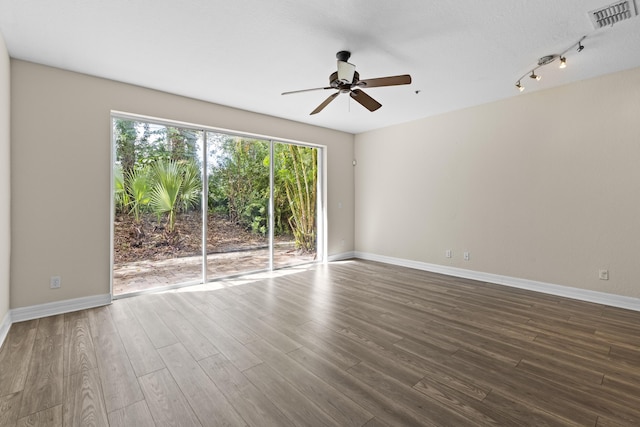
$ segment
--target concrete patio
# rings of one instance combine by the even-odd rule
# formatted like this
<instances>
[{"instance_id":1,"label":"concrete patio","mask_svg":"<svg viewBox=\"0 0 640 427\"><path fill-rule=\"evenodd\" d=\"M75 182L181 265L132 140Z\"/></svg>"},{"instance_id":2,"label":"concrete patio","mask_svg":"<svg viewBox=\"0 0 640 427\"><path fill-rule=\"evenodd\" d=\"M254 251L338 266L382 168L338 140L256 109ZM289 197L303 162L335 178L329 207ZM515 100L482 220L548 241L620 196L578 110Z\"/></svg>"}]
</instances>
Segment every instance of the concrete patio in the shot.
<instances>
[{"instance_id":1,"label":"concrete patio","mask_svg":"<svg viewBox=\"0 0 640 427\"><path fill-rule=\"evenodd\" d=\"M189 283L201 283L202 273L201 256L165 259L157 261L153 260L124 263L114 265L113 278L113 295L118 296L158 288ZM268 248L253 249L211 254L207 255L207 279L209 280L268 269L269 263L269 252ZM279 242L274 249L274 268L278 268L311 262L315 259L315 254L298 254L294 247L293 242Z\"/></svg>"}]
</instances>

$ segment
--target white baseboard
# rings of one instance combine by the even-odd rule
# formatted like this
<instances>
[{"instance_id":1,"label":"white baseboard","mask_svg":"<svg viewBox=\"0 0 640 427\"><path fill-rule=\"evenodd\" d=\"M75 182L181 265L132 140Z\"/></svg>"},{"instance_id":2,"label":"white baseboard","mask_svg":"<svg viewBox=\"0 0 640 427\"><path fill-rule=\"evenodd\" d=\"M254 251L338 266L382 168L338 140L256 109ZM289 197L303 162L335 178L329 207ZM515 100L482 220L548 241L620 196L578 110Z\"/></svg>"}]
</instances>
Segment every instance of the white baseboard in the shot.
<instances>
[{"instance_id":1,"label":"white baseboard","mask_svg":"<svg viewBox=\"0 0 640 427\"><path fill-rule=\"evenodd\" d=\"M385 263L400 266L447 275L518 288L579 300L632 310L640 312L640 299L595 291L588 290L518 278L458 268L403 259L356 251L353 255L357 258Z\"/></svg>"},{"instance_id":2,"label":"white baseboard","mask_svg":"<svg viewBox=\"0 0 640 427\"><path fill-rule=\"evenodd\" d=\"M66 313L86 309L111 304L111 294L104 294L48 303L25 307L18 308L10 310L11 318L11 322L16 322L29 320L48 316Z\"/></svg>"},{"instance_id":3,"label":"white baseboard","mask_svg":"<svg viewBox=\"0 0 640 427\"><path fill-rule=\"evenodd\" d=\"M0 347L3 347L2 346L11 326L11 310L9 310L5 315L2 321L2 323L0 323Z\"/></svg>"},{"instance_id":4,"label":"white baseboard","mask_svg":"<svg viewBox=\"0 0 640 427\"><path fill-rule=\"evenodd\" d=\"M327 258L328 263L329 262L340 261L353 258L355 257L355 252L351 251L347 252L329 255Z\"/></svg>"}]
</instances>

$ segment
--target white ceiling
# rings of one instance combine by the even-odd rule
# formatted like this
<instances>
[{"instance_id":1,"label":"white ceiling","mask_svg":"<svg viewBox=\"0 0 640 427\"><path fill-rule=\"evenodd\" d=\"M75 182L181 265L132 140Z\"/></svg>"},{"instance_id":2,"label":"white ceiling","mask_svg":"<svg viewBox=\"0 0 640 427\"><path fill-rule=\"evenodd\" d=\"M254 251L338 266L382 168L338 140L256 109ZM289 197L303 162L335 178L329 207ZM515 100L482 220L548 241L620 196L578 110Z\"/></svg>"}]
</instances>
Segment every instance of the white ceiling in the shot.
<instances>
[{"instance_id":1,"label":"white ceiling","mask_svg":"<svg viewBox=\"0 0 640 427\"><path fill-rule=\"evenodd\" d=\"M334 129L356 133L553 87L600 75L640 66L640 19L636 17L595 32L586 12L609 4L611 0L456 0L320 0L106 0L0 0L0 29L12 57L138 85L252 111ZM335 54L340 50L352 51L351 59L363 79L408 73L414 78L411 85L367 89L367 93L384 105L373 114L343 94L316 116L308 114L333 91L313 92L284 96L280 92L328 85L328 77L336 68ZM559 71L557 61L539 70L543 80L522 79L527 91L521 94L513 87L518 78L535 66L539 57L564 51L586 34L584 52L568 51L568 68Z\"/></svg>"}]
</instances>

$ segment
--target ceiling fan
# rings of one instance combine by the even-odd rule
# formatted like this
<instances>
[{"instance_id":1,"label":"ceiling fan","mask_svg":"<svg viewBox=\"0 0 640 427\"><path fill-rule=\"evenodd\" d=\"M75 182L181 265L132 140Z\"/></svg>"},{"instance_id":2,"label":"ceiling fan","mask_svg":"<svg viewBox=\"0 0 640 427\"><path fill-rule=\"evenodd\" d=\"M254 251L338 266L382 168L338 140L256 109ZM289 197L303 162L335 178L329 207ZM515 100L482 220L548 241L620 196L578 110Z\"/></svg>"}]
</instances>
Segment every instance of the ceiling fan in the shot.
<instances>
[{"instance_id":1,"label":"ceiling fan","mask_svg":"<svg viewBox=\"0 0 640 427\"><path fill-rule=\"evenodd\" d=\"M347 51L341 51L336 54L337 62L337 71L331 74L329 78L330 86L285 92L281 95L286 95L310 91L334 89L338 91L331 95L309 114L314 115L321 111L341 93L349 93L350 97L372 112L380 108L382 105L363 91L362 88L368 88L411 84L411 76L407 74L401 75L361 80L359 78L359 73L355 71L355 65L347 62L352 54Z\"/></svg>"}]
</instances>

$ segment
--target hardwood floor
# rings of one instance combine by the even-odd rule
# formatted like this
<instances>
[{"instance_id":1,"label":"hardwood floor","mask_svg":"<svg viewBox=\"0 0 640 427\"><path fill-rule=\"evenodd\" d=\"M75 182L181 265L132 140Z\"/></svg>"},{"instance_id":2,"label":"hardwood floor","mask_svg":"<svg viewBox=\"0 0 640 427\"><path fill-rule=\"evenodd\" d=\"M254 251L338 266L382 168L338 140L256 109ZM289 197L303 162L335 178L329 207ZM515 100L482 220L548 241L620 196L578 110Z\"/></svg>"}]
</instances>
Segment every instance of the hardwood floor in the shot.
<instances>
[{"instance_id":1,"label":"hardwood floor","mask_svg":"<svg viewBox=\"0 0 640 427\"><path fill-rule=\"evenodd\" d=\"M111 306L13 324L0 353L0 426L220 426L477 426L481 425L534 426L609 426L640 425L640 313L521 290L365 261L346 261L229 280L161 294L151 294L115 301Z\"/></svg>"}]
</instances>

